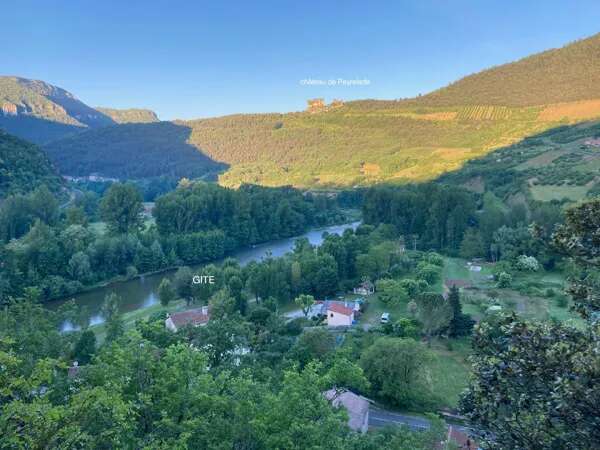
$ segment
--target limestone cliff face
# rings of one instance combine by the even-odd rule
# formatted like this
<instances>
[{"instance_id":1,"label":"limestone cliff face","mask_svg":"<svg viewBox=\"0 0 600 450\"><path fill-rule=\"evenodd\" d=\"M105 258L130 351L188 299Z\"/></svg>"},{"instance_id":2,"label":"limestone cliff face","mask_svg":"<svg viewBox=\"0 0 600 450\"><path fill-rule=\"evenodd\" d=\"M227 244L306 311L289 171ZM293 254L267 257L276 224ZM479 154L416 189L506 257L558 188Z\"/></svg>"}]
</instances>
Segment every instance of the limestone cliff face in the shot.
<instances>
[{"instance_id":1,"label":"limestone cliff face","mask_svg":"<svg viewBox=\"0 0 600 450\"><path fill-rule=\"evenodd\" d=\"M84 127L94 127L111 125L115 122L106 115L86 105L69 92L63 89L39 80L33 80L17 77L0 77L0 104L5 115L28 115L41 119L59 123Z\"/></svg>"},{"instance_id":2,"label":"limestone cliff face","mask_svg":"<svg viewBox=\"0 0 600 450\"><path fill-rule=\"evenodd\" d=\"M3 114L13 116L17 115L18 112L17 105L14 104L9 102L4 102L1 109Z\"/></svg>"}]
</instances>

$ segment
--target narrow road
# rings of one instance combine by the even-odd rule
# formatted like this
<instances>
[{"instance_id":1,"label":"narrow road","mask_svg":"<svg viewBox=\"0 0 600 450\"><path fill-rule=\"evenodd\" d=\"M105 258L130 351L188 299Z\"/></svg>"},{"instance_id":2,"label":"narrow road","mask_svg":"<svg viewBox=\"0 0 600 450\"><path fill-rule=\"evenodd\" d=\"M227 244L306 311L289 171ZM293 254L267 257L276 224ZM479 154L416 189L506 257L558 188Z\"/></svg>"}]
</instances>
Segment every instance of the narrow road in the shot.
<instances>
[{"instance_id":1,"label":"narrow road","mask_svg":"<svg viewBox=\"0 0 600 450\"><path fill-rule=\"evenodd\" d=\"M430 429L430 421L421 417L402 414L385 410L372 406L369 408L369 427L382 427L388 425L405 425L414 430L421 431Z\"/></svg>"},{"instance_id":2,"label":"narrow road","mask_svg":"<svg viewBox=\"0 0 600 450\"><path fill-rule=\"evenodd\" d=\"M371 405L369 411L369 427L382 427L388 425L405 425L415 431L425 431L429 429L431 425L429 420L425 418L417 416L413 416L387 410ZM452 423L452 427L468 435L472 435L472 430L465 426Z\"/></svg>"}]
</instances>

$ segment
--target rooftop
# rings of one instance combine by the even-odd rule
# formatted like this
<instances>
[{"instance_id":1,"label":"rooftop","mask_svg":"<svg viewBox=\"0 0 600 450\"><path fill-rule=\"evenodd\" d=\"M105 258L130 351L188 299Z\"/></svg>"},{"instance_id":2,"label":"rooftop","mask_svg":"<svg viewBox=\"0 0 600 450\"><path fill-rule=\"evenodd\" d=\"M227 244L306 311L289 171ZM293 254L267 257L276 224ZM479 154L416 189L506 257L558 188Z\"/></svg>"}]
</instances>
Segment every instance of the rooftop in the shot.
<instances>
[{"instance_id":1,"label":"rooftop","mask_svg":"<svg viewBox=\"0 0 600 450\"><path fill-rule=\"evenodd\" d=\"M210 314L207 310L199 309L190 310L181 312L173 313L169 316L175 326L179 328L189 324L195 326L206 324L210 318Z\"/></svg>"}]
</instances>

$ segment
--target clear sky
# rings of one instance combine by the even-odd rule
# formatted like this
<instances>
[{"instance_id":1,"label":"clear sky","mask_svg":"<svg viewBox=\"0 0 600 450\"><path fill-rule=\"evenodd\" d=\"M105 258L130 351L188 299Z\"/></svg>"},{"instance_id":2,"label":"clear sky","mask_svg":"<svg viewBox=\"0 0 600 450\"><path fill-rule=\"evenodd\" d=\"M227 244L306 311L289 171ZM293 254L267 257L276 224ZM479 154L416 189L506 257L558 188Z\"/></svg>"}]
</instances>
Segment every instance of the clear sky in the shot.
<instances>
[{"instance_id":1,"label":"clear sky","mask_svg":"<svg viewBox=\"0 0 600 450\"><path fill-rule=\"evenodd\" d=\"M241 112L284 112L304 109L307 98L317 97L351 99L408 97L433 90L465 75L600 32L600 0L412 0L264 1L92 0L3 0L1 5L0 74L42 79L66 89L91 106L152 108L163 119L206 117ZM369 79L369 85L339 86L317 86L300 84L304 80Z\"/></svg>"}]
</instances>

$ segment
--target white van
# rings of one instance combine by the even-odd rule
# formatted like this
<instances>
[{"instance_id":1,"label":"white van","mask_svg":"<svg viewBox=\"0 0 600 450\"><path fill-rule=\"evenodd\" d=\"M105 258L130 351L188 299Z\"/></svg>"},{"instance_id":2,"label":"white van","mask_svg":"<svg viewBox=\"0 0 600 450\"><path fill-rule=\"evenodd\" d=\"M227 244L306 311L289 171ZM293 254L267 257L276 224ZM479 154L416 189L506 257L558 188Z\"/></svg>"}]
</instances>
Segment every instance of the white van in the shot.
<instances>
[{"instance_id":1,"label":"white van","mask_svg":"<svg viewBox=\"0 0 600 450\"><path fill-rule=\"evenodd\" d=\"M389 323L389 313L385 312L383 313L382 313L380 321L382 324L386 324Z\"/></svg>"}]
</instances>

